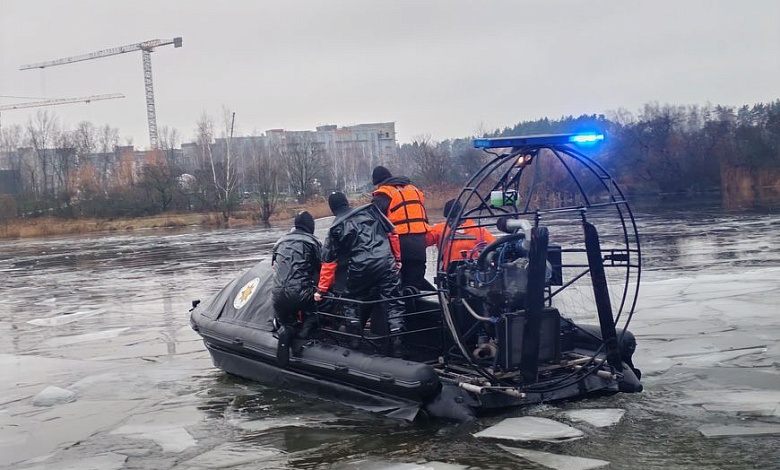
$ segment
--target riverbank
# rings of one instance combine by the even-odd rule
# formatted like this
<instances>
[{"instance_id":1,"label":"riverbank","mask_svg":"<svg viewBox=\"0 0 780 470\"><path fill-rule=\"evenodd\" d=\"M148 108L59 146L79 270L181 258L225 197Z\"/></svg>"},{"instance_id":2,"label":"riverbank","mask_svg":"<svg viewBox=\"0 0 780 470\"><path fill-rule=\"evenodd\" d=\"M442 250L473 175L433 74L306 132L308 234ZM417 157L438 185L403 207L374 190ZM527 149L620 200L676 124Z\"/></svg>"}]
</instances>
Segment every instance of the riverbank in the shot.
<instances>
[{"instance_id":1,"label":"riverbank","mask_svg":"<svg viewBox=\"0 0 780 470\"><path fill-rule=\"evenodd\" d=\"M44 217L0 220L0 239L11 239L84 234L106 232L125 232L143 229L166 228L176 228L190 226L198 226L206 228L238 228L264 225L258 211L248 203L234 212L226 222L218 212L164 214L146 217L133 218L91 219L67 219L51 217ZM314 218L329 217L331 213L325 197L319 197L306 204L287 204L277 209L269 222L274 226L280 226L291 224L294 217L299 211L308 210ZM432 220L437 220L446 200L457 195L457 189L447 188L426 191L426 206ZM370 195L351 198L351 205L356 206L370 202Z\"/></svg>"}]
</instances>

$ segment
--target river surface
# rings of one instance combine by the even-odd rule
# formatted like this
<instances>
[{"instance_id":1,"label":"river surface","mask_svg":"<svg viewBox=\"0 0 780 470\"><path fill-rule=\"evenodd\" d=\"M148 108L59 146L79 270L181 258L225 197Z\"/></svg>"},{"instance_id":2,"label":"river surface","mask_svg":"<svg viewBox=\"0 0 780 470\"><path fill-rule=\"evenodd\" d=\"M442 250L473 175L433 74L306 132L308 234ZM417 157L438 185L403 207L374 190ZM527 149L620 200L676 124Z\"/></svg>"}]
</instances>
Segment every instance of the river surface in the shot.
<instances>
[{"instance_id":1,"label":"river surface","mask_svg":"<svg viewBox=\"0 0 780 470\"><path fill-rule=\"evenodd\" d=\"M722 212L717 206L677 207L635 209L641 237L644 266L638 308L630 327L640 342L634 360L643 373L644 392L519 409L480 419L472 425L394 422L354 409L233 378L214 368L201 340L188 326L188 310L193 299L205 299L241 272L263 258L284 229L147 231L0 242L0 468L71 469L335 468L400 469L517 468L593 468L563 460L542 465L513 454L503 444L564 456L598 459L617 469L780 469L780 214ZM515 443L476 438L473 434L512 416L546 417L579 428L586 436L576 441ZM568 419L566 412L587 409L625 409L618 424L600 427Z\"/></svg>"}]
</instances>

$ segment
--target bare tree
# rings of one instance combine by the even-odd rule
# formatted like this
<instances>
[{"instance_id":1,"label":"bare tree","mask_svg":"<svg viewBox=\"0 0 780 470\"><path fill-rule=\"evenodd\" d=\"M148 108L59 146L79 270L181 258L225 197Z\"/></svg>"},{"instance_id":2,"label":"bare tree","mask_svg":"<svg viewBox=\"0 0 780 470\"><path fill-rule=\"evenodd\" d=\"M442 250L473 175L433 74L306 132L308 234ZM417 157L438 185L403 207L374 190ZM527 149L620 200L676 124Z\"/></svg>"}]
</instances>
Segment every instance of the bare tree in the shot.
<instances>
[{"instance_id":1,"label":"bare tree","mask_svg":"<svg viewBox=\"0 0 780 470\"><path fill-rule=\"evenodd\" d=\"M152 203L156 212L164 212L170 209L180 189L177 172L172 167L166 159L162 150L159 150L153 153L153 158L143 168L139 185L146 191L148 200Z\"/></svg>"},{"instance_id":2,"label":"bare tree","mask_svg":"<svg viewBox=\"0 0 780 470\"><path fill-rule=\"evenodd\" d=\"M235 191L238 181L238 174L232 139L234 113L227 108L223 106L222 133L225 148L219 148L216 155L214 145L214 120L204 112L196 124L197 143L200 150L199 161L201 167L205 166L209 170L218 208L222 212L223 220L227 221L231 215L238 199Z\"/></svg>"},{"instance_id":3,"label":"bare tree","mask_svg":"<svg viewBox=\"0 0 780 470\"><path fill-rule=\"evenodd\" d=\"M37 162L37 167L41 170L39 181L41 194L48 194L51 186L50 177L50 168L49 147L53 146L55 140L59 131L56 116L49 114L48 110L39 110L36 114L35 118L28 120L27 131L29 140L36 154Z\"/></svg>"},{"instance_id":4,"label":"bare tree","mask_svg":"<svg viewBox=\"0 0 780 470\"><path fill-rule=\"evenodd\" d=\"M76 143L74 139L74 134L70 132L62 132L57 139L52 161L52 167L54 178L55 187L53 189L57 191L61 200L69 206L72 195L73 179L77 164Z\"/></svg>"},{"instance_id":5,"label":"bare tree","mask_svg":"<svg viewBox=\"0 0 780 470\"><path fill-rule=\"evenodd\" d=\"M450 157L450 152L449 145L436 143L431 141L429 136L420 136L415 138L411 144L406 148L407 157L416 179L423 185L433 185L443 182L448 181L451 173L452 160Z\"/></svg>"},{"instance_id":6,"label":"bare tree","mask_svg":"<svg viewBox=\"0 0 780 470\"><path fill-rule=\"evenodd\" d=\"M86 157L96 152L98 145L98 131L92 123L88 121L82 121L77 125L76 129L73 133L77 154L81 157Z\"/></svg>"},{"instance_id":7,"label":"bare tree","mask_svg":"<svg viewBox=\"0 0 780 470\"><path fill-rule=\"evenodd\" d=\"M280 162L284 159L284 150L278 142L270 144L266 149L261 145L259 139L252 139L250 148L253 173L250 178L255 184L258 192L257 197L262 221L268 226L270 218L275 212L283 197L280 191L280 182L282 175L282 166Z\"/></svg>"},{"instance_id":8,"label":"bare tree","mask_svg":"<svg viewBox=\"0 0 780 470\"><path fill-rule=\"evenodd\" d=\"M99 129L97 137L97 147L99 155L99 159L96 166L100 183L103 190L108 191L111 182L114 178L119 156L117 150L119 144L120 138L118 129L106 125Z\"/></svg>"},{"instance_id":9,"label":"bare tree","mask_svg":"<svg viewBox=\"0 0 780 470\"><path fill-rule=\"evenodd\" d=\"M294 138L287 143L285 162L289 183L299 202L303 203L309 200L317 191L317 180L322 173L323 167L323 152L322 145L314 141L310 137L302 137Z\"/></svg>"}]
</instances>

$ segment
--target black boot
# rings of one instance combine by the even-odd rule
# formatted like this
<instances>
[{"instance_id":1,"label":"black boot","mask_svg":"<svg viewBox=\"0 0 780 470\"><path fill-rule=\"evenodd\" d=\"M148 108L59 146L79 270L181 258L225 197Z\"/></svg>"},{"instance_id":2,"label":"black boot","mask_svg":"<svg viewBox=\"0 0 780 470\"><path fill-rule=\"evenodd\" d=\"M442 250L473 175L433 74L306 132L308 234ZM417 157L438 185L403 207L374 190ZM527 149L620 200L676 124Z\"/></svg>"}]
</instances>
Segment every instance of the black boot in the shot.
<instances>
[{"instance_id":1,"label":"black boot","mask_svg":"<svg viewBox=\"0 0 780 470\"><path fill-rule=\"evenodd\" d=\"M290 345L293 334L293 330L291 327L281 326L277 333L278 340L276 358L280 367L287 367L289 361L290 349Z\"/></svg>"},{"instance_id":2,"label":"black boot","mask_svg":"<svg viewBox=\"0 0 780 470\"><path fill-rule=\"evenodd\" d=\"M400 337L396 337L391 340L390 356L396 358L403 358L404 352L403 342Z\"/></svg>"},{"instance_id":3,"label":"black boot","mask_svg":"<svg viewBox=\"0 0 780 470\"><path fill-rule=\"evenodd\" d=\"M406 330L404 325L396 323L395 325L390 327L390 356L396 358L403 358L405 351L404 342L405 338L403 334Z\"/></svg>"}]
</instances>

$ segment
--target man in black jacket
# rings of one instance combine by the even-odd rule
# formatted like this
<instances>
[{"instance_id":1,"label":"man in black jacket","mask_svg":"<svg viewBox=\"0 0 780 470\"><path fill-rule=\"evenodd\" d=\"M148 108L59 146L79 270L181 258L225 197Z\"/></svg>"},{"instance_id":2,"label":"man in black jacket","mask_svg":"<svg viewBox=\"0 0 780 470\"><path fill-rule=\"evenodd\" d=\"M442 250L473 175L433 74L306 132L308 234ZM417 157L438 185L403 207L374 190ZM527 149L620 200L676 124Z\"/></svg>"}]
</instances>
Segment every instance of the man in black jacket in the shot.
<instances>
[{"instance_id":1,"label":"man in black jacket","mask_svg":"<svg viewBox=\"0 0 780 470\"><path fill-rule=\"evenodd\" d=\"M294 333L294 325L301 311L303 326L299 335L305 339L311 332L317 319L310 312L314 306L313 299L320 269L321 243L314 235L315 223L310 213L302 211L295 217L293 229L276 243L272 251L272 265L274 273L274 285L271 293L276 319L279 325L277 332L278 339L277 360L283 368L288 363L290 342Z\"/></svg>"},{"instance_id":2,"label":"man in black jacket","mask_svg":"<svg viewBox=\"0 0 780 470\"><path fill-rule=\"evenodd\" d=\"M357 300L372 300L378 297L386 301L387 317L391 335L403 331L404 301L397 299L400 295L400 279L399 274L400 248L393 224L371 203L351 210L346 195L340 192L331 193L328 201L335 218L326 238L322 252L322 262L317 293L313 296L316 302L332 289L342 296ZM363 326L358 305L345 301L341 311L349 319L346 328L347 333L360 336ZM401 357L401 338L395 335L392 345L392 354ZM352 341L351 347L356 347L359 341Z\"/></svg>"}]
</instances>

